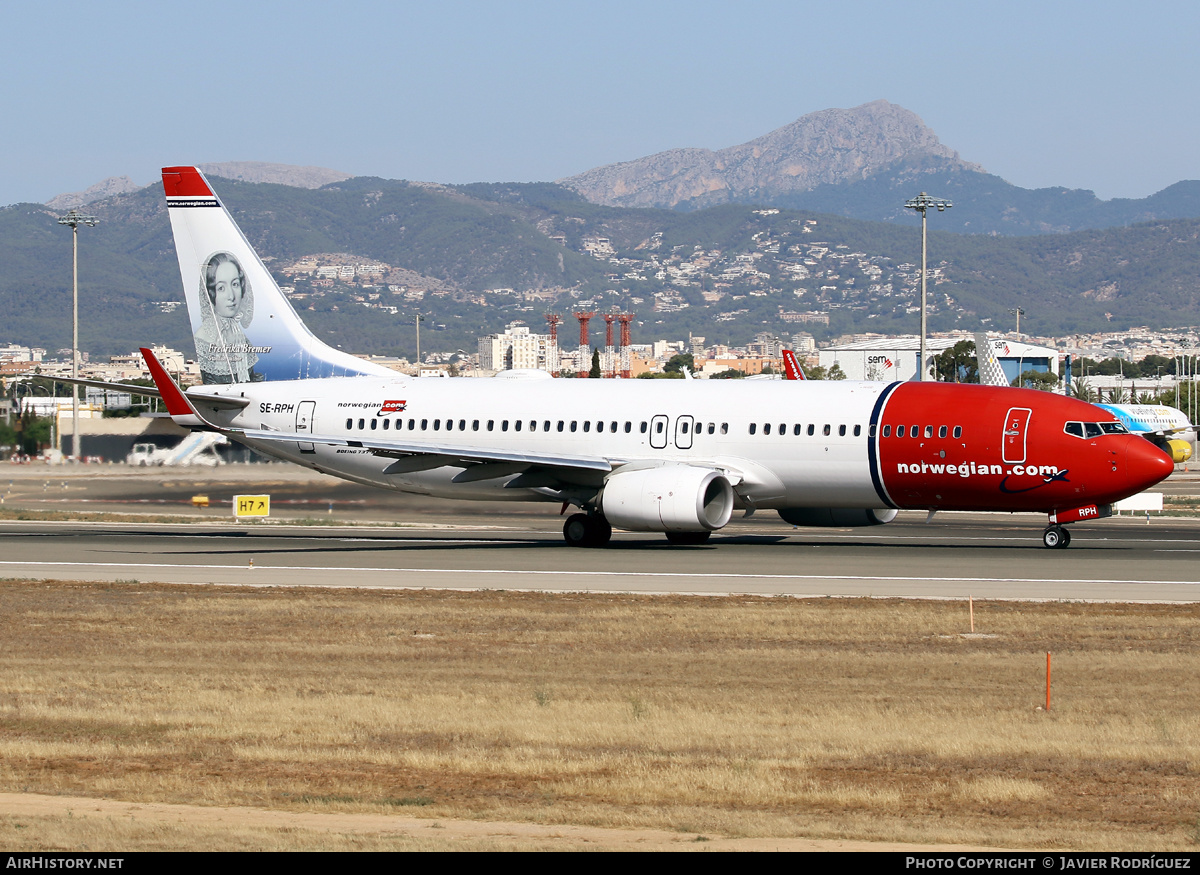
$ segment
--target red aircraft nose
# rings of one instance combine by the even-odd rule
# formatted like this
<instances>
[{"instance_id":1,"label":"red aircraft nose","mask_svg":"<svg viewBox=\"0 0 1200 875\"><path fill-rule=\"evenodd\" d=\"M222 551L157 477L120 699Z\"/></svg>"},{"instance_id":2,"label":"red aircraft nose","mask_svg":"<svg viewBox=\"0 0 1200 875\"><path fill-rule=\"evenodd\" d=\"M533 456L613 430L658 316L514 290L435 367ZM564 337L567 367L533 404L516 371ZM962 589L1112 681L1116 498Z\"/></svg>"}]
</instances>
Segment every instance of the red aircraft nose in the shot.
<instances>
[{"instance_id":1,"label":"red aircraft nose","mask_svg":"<svg viewBox=\"0 0 1200 875\"><path fill-rule=\"evenodd\" d=\"M1133 494L1144 490L1163 480L1174 471L1174 463L1168 455L1148 440L1132 435L1127 442L1126 455L1126 468L1128 484Z\"/></svg>"}]
</instances>

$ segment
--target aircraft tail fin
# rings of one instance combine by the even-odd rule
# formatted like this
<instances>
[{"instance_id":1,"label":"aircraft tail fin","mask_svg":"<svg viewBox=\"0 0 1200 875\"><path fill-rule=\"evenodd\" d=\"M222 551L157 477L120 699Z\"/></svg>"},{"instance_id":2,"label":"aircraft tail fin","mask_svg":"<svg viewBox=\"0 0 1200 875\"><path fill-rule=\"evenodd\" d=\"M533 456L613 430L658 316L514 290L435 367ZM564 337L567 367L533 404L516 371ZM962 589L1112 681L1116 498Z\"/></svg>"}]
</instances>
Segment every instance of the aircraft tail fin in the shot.
<instances>
[{"instance_id":1,"label":"aircraft tail fin","mask_svg":"<svg viewBox=\"0 0 1200 875\"><path fill-rule=\"evenodd\" d=\"M805 375L799 364L794 351L785 348L782 352L785 368L785 380L806 380Z\"/></svg>"},{"instance_id":2,"label":"aircraft tail fin","mask_svg":"<svg viewBox=\"0 0 1200 875\"><path fill-rule=\"evenodd\" d=\"M996 357L991 343L984 332L976 332L975 341L979 381L982 385L999 386L1008 386L1009 382L1004 373Z\"/></svg>"},{"instance_id":3,"label":"aircraft tail fin","mask_svg":"<svg viewBox=\"0 0 1200 875\"><path fill-rule=\"evenodd\" d=\"M197 167L163 167L162 178L199 363L204 384L310 379L335 376L378 375L396 376L394 372L331 348L316 338L302 322L259 257Z\"/></svg>"}]
</instances>

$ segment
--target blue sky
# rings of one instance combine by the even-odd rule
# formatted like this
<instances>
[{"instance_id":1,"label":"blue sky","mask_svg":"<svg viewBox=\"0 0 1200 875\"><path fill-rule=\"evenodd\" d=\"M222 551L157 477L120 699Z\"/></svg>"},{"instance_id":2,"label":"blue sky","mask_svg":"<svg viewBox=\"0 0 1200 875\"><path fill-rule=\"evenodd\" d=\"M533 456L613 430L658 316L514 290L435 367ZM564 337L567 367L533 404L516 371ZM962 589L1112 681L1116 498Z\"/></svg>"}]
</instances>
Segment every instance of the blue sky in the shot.
<instances>
[{"instance_id":1,"label":"blue sky","mask_svg":"<svg viewBox=\"0 0 1200 875\"><path fill-rule=\"evenodd\" d=\"M66 1L52 4L9 4L5 13L5 51L0 53L3 173L0 204L44 200L118 174L148 184L165 164L250 160L327 166L355 174L447 182L548 180L674 147L722 148L759 136L810 112L884 98L918 113L948 147L1016 185L1089 188L1102 197L1143 197L1181 179L1200 179L1200 4L1087 2L739 2L481 2L365 3L267 2L182 4Z\"/></svg>"}]
</instances>

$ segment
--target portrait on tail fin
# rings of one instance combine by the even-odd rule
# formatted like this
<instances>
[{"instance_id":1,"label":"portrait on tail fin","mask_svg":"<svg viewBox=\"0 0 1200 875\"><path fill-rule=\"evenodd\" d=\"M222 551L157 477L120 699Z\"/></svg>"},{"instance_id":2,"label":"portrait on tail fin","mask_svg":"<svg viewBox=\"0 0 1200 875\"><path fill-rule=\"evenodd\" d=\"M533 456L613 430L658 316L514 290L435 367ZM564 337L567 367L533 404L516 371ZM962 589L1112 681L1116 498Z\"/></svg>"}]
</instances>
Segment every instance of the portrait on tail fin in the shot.
<instances>
[{"instance_id":1,"label":"portrait on tail fin","mask_svg":"<svg viewBox=\"0 0 1200 875\"><path fill-rule=\"evenodd\" d=\"M258 357L245 332L253 320L254 314L253 292L240 262L228 252L217 252L208 259L202 268L199 301L201 313L201 324L194 336L198 360L204 384L253 382L262 378L253 371Z\"/></svg>"}]
</instances>

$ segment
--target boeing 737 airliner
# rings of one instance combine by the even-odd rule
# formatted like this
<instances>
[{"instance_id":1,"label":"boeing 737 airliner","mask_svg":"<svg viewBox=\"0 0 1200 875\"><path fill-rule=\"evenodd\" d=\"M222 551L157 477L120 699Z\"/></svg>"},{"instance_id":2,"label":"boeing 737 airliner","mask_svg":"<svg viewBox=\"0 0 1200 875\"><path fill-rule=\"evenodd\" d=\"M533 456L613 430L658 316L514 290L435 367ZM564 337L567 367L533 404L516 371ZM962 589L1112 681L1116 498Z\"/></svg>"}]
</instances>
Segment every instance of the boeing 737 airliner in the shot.
<instances>
[{"instance_id":1,"label":"boeing 737 airliner","mask_svg":"<svg viewBox=\"0 0 1200 875\"><path fill-rule=\"evenodd\" d=\"M564 539L573 546L602 546L616 529L663 533L673 543L699 544L727 524L735 510L772 509L795 526L848 526L887 523L899 509L1037 511L1050 515L1042 540L1049 547L1065 547L1071 539L1063 524L1109 515L1111 503L1156 484L1173 470L1170 458L1143 438L1130 434L1112 414L1080 401L1034 390L928 383L569 380L538 372L506 372L492 379L414 379L329 348L308 331L200 172L191 166L164 168L163 181L204 385L181 391L149 351L143 351L171 417L186 427L220 432L263 453L357 482L404 492L465 499L556 502L579 509L564 522Z\"/></svg>"}]
</instances>

